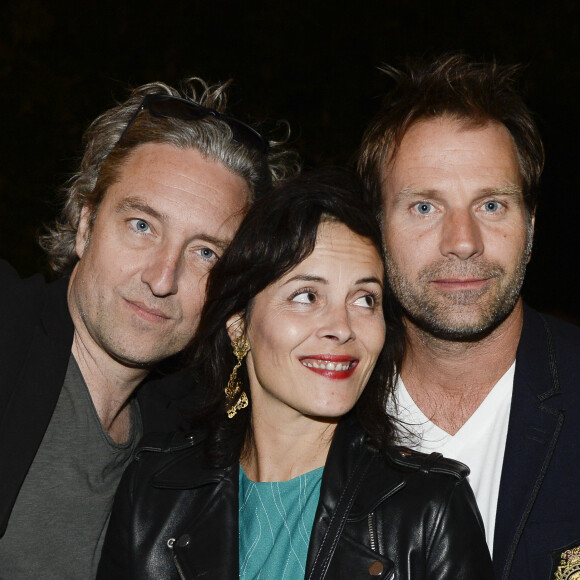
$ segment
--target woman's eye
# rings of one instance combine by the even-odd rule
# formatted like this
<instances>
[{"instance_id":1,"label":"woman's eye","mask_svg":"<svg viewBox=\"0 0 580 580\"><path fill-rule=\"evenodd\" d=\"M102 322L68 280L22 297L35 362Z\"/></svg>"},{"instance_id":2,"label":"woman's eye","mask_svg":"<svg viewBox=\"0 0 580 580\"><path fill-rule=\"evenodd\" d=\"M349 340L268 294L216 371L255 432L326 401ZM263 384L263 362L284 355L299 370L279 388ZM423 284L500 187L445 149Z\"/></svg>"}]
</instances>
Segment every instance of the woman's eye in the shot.
<instances>
[{"instance_id":1,"label":"woman's eye","mask_svg":"<svg viewBox=\"0 0 580 580\"><path fill-rule=\"evenodd\" d=\"M492 213L497 212L500 208L500 206L499 202L495 201L489 201L484 204L484 208L486 212Z\"/></svg>"},{"instance_id":2,"label":"woman's eye","mask_svg":"<svg viewBox=\"0 0 580 580\"><path fill-rule=\"evenodd\" d=\"M137 231L141 233L146 233L150 231L150 227L148 223L144 220L140 219L132 219L131 223L135 229Z\"/></svg>"},{"instance_id":3,"label":"woman's eye","mask_svg":"<svg viewBox=\"0 0 580 580\"><path fill-rule=\"evenodd\" d=\"M375 304L375 298L371 295L366 295L357 299L354 303L357 306L361 306L367 308L373 308Z\"/></svg>"},{"instance_id":4,"label":"woman's eye","mask_svg":"<svg viewBox=\"0 0 580 580\"><path fill-rule=\"evenodd\" d=\"M417 204L416 204L415 208L416 208L418 213L422 215L426 215L430 213L431 212L433 208L432 204L431 204L427 202L421 202Z\"/></svg>"},{"instance_id":5,"label":"woman's eye","mask_svg":"<svg viewBox=\"0 0 580 580\"><path fill-rule=\"evenodd\" d=\"M316 298L316 295L312 292L308 291L304 291L296 295L292 298L292 301L306 304L315 302Z\"/></svg>"}]
</instances>

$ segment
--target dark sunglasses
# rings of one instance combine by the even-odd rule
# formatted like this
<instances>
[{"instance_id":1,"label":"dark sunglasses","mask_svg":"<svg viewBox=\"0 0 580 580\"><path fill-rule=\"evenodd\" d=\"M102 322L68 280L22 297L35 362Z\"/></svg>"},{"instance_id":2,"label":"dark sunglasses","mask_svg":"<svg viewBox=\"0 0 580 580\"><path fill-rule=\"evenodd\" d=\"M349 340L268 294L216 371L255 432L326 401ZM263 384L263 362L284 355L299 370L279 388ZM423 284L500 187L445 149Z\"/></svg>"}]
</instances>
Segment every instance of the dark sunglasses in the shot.
<instances>
[{"instance_id":1,"label":"dark sunglasses","mask_svg":"<svg viewBox=\"0 0 580 580\"><path fill-rule=\"evenodd\" d=\"M261 134L248 125L234 118L209 108L204 107L192 101L169 95L155 94L148 94L131 118L119 140L123 139L139 114L146 109L154 116L161 118L173 118L185 121L198 121L211 116L224 122L232 129L233 139L239 143L263 153L267 152L269 148L269 143Z\"/></svg>"}]
</instances>

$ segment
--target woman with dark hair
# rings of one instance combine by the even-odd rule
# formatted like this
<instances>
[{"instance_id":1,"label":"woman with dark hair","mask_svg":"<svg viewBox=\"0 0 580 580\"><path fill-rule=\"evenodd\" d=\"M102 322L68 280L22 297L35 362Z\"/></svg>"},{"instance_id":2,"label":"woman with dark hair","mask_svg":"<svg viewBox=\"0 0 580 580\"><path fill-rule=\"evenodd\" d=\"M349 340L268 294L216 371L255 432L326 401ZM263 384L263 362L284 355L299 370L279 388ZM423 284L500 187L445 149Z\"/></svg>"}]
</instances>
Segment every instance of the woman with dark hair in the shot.
<instances>
[{"instance_id":1,"label":"woman with dark hair","mask_svg":"<svg viewBox=\"0 0 580 580\"><path fill-rule=\"evenodd\" d=\"M468 580L493 578L482 525L463 465L434 454L428 456L392 445L394 425L384 409L404 347L404 329L384 278L382 240L375 212L365 204L366 194L356 177L342 171L306 174L284 184L251 208L237 235L209 277L207 302L191 352L205 386L204 403L195 415L193 433L144 439L118 490L97 578L176 579L180 578L317 579L394 578Z\"/></svg>"}]
</instances>

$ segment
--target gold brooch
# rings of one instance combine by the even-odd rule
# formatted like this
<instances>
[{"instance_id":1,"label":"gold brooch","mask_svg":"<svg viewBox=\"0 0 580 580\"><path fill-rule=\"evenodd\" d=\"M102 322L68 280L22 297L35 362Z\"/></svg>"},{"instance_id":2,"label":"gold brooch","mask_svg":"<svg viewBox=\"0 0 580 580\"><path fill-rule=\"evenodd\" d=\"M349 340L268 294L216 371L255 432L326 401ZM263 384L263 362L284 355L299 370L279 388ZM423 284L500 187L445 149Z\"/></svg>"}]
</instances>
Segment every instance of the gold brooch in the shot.
<instances>
[{"instance_id":1,"label":"gold brooch","mask_svg":"<svg viewBox=\"0 0 580 580\"><path fill-rule=\"evenodd\" d=\"M580 580L580 546L578 546L573 548L565 550L560 557L560 564L557 568L554 576L554 580Z\"/></svg>"}]
</instances>

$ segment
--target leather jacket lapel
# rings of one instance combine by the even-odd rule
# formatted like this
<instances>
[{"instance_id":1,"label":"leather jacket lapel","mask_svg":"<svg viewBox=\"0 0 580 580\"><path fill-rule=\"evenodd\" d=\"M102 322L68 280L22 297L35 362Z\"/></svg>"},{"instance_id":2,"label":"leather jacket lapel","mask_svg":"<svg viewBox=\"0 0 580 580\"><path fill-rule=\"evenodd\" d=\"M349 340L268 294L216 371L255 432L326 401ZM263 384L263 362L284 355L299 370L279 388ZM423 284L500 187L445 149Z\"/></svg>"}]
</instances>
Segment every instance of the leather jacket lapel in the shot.
<instances>
[{"instance_id":1,"label":"leather jacket lapel","mask_svg":"<svg viewBox=\"0 0 580 580\"><path fill-rule=\"evenodd\" d=\"M557 364L552 345L550 328L542 317L526 308L524 316L524 326L516 360L516 368L506 447L501 478L496 520L493 559L497 578L507 579L510 575L511 564L525 525L540 488L564 420L564 412L557 407L560 390L557 373Z\"/></svg>"},{"instance_id":2,"label":"leather jacket lapel","mask_svg":"<svg viewBox=\"0 0 580 580\"><path fill-rule=\"evenodd\" d=\"M371 510L404 485L403 480L393 475L393 483L381 481L375 490L369 486L369 481L365 477L379 457L377 452L365 445L365 436L357 423L346 417L338 426L329 451L322 480L320 500L315 517L308 552L305 579L339 578L365 578L369 576L369 566L380 564L384 570L382 578L388 578L395 564L367 546L362 539L357 540L342 534L346 521L366 519ZM349 559L340 558L340 570L333 570L333 556L339 544L341 549L348 549ZM358 494L363 488L365 493Z\"/></svg>"}]
</instances>

